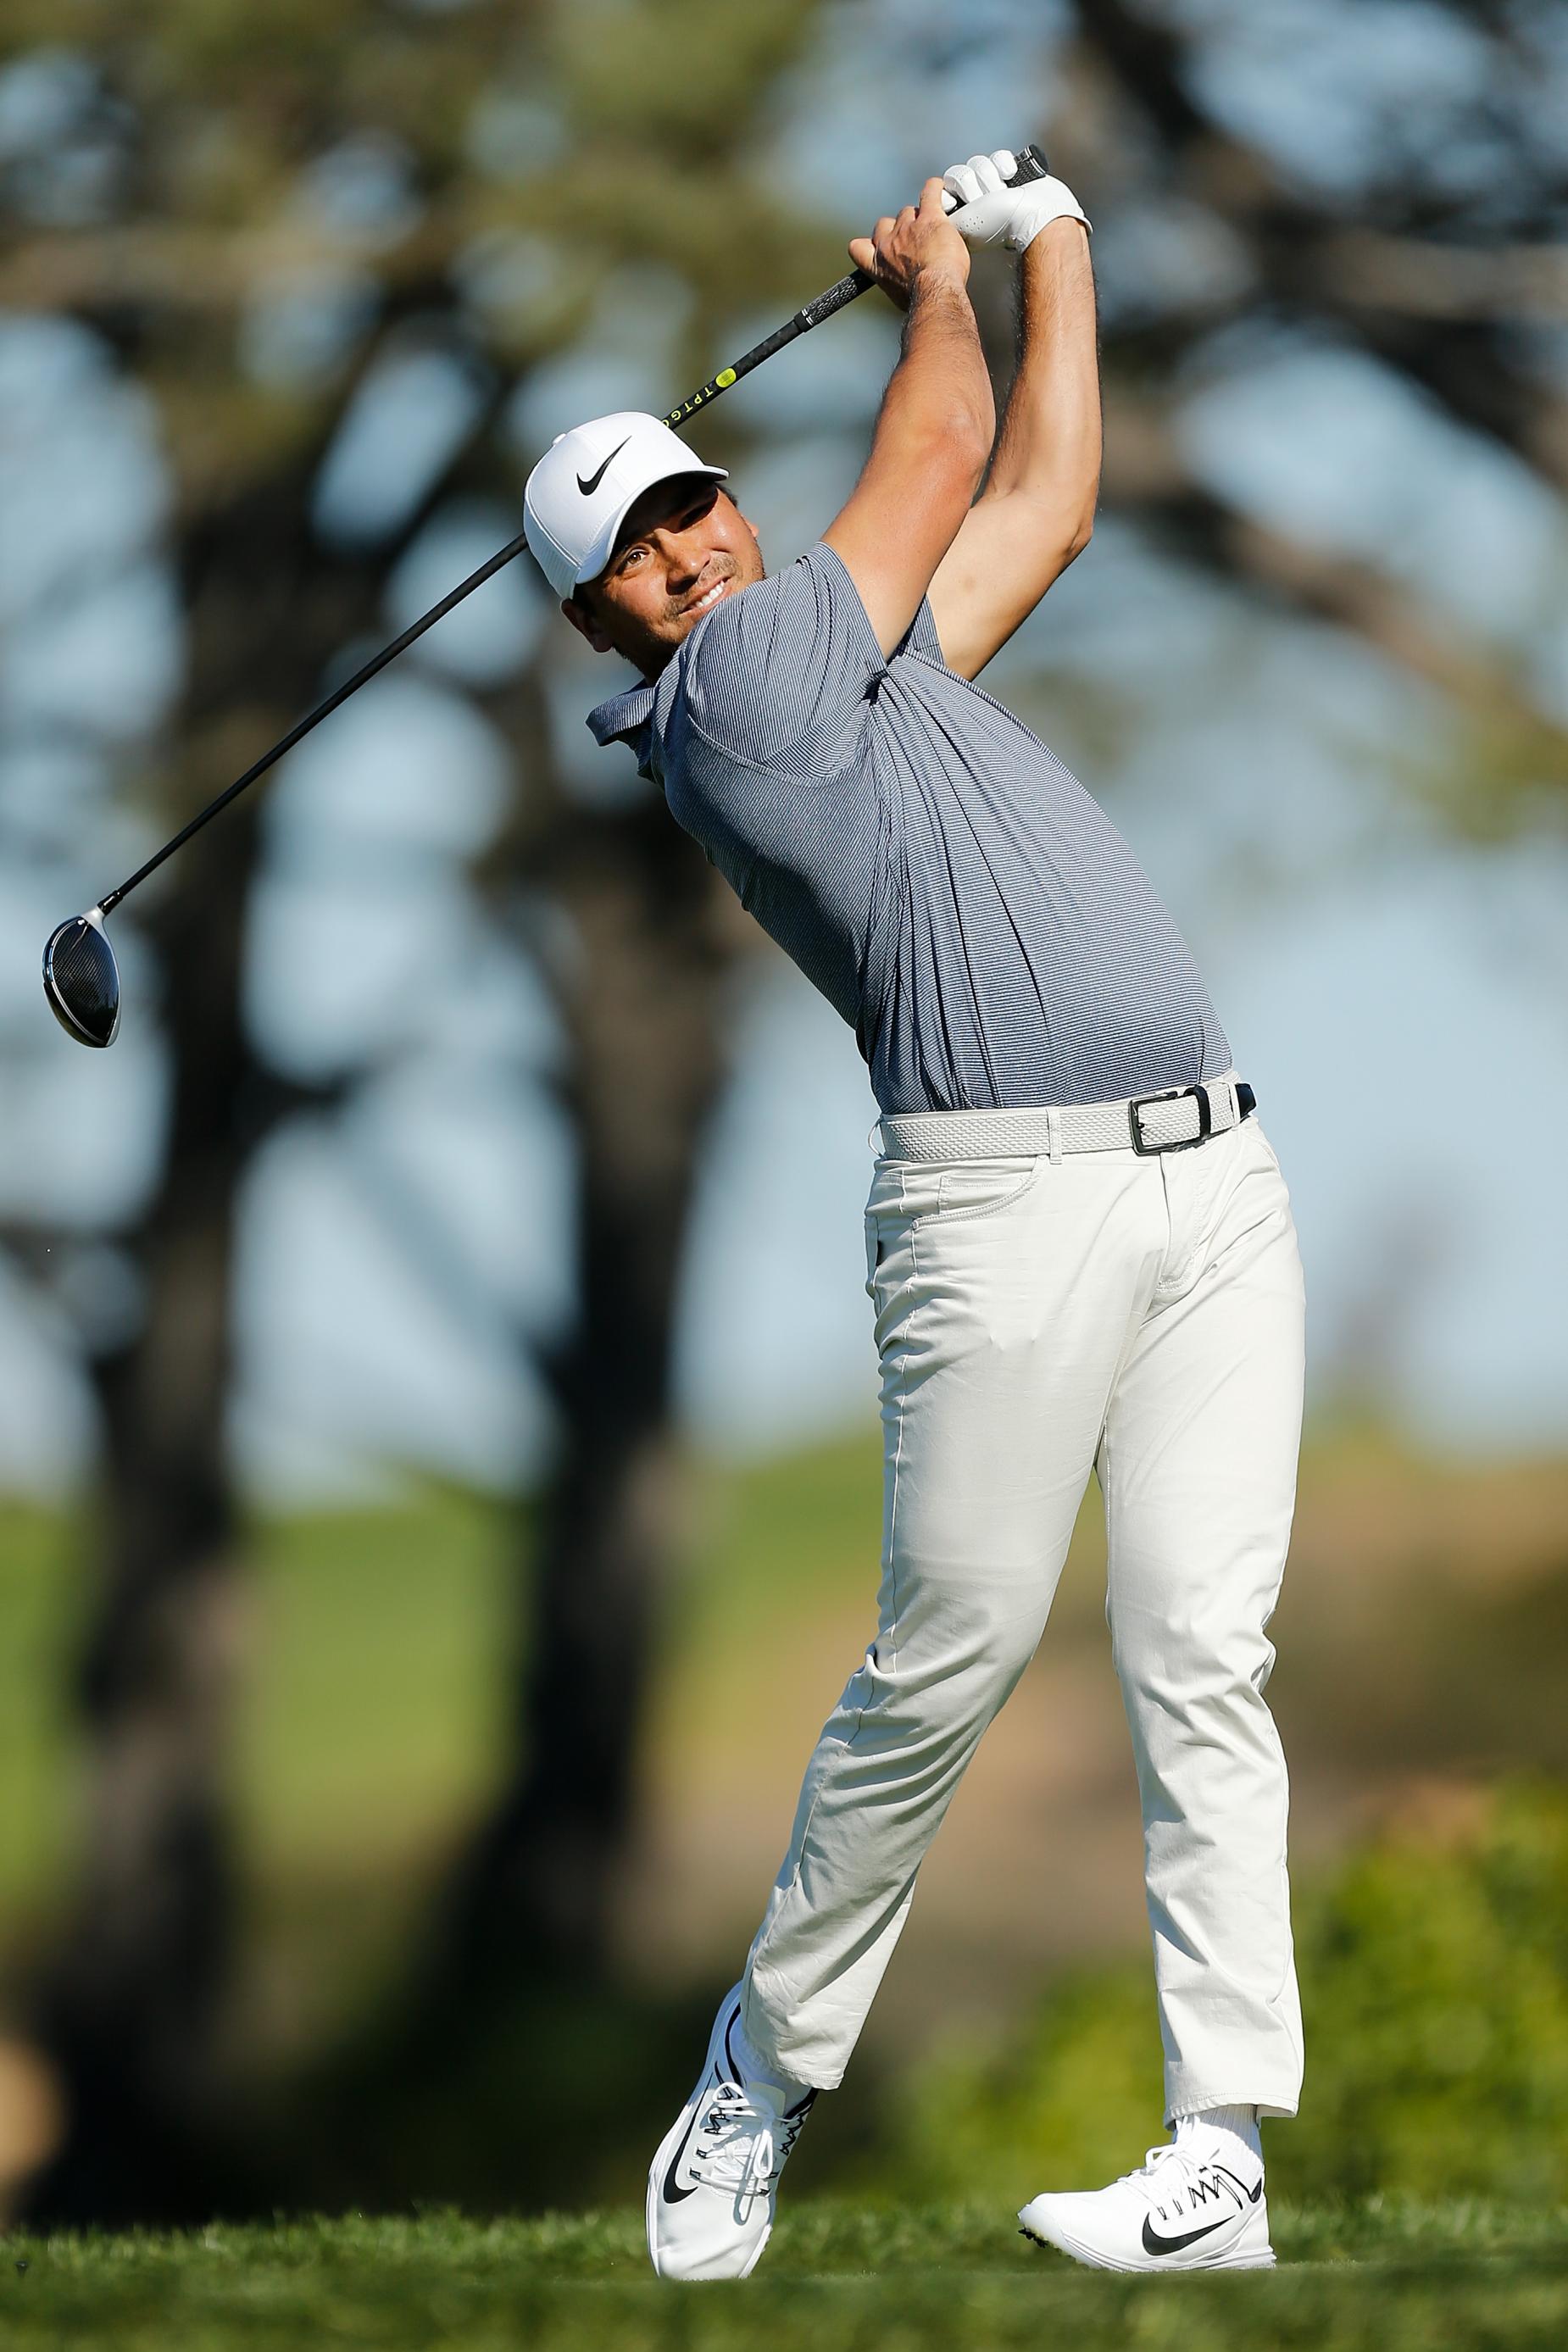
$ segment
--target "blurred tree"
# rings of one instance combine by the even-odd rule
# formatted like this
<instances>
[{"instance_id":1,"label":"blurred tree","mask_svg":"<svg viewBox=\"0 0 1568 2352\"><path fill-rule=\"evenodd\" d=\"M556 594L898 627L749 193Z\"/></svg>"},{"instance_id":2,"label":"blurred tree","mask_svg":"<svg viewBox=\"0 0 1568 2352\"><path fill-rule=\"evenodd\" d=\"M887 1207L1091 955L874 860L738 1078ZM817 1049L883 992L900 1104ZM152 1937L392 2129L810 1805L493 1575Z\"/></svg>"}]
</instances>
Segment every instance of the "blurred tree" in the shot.
<instances>
[{"instance_id":1,"label":"blurred tree","mask_svg":"<svg viewBox=\"0 0 1568 2352\"><path fill-rule=\"evenodd\" d=\"M457 495L515 495L505 415L519 379L603 330L631 284L655 287L673 320L671 396L708 373L737 299L784 307L837 270L837 236L813 237L745 169L782 79L817 33L853 17L940 77L975 41L1036 42L1039 11L885 10L722 0L315 0L248 16L216 1L11 0L0 55L33 76L5 122L0 306L70 314L94 331L157 403L172 470L187 681L161 785L142 785L156 830L179 820L316 696L324 667L383 627L387 584L401 557ZM1279 0L1075 0L1044 135L1098 222L1106 295L1108 503L1164 547L1289 611L1333 622L1443 690L1459 718L1466 822L1526 806L1564 780L1563 730L1526 663L1460 626L1400 562L1293 532L1217 488L1180 429L1186 391L1280 335L1351 350L1561 498L1568 460L1561 378L1567 57L1547 0L1447 0L1297 11ZM68 2219L180 2215L213 2202L229 1866L223 1779L241 1570L224 1435L236 1203L258 1142L282 1120L332 1109L365 1078L353 1064L310 1086L268 1064L240 986L259 847L254 815L230 817L173 868L146 923L163 973L169 1108L159 1181L121 1247L142 1276L142 1314L99 1354L106 1445L96 1574L101 1601L83 1675L92 1824L74 1917L48 1985L48 2033L70 2093L73 2130L39 2206ZM473 692L517 747L513 817L480 876L489 908L548 980L568 1047L562 1095L577 1146L576 1317L546 1364L560 1417L557 1458L521 1566L512 1739L493 1809L458 1876L426 1994L450 2015L528 1967L591 1979L603 1967L668 1507L669 1319L699 1139L722 1076L720 994L742 931L700 859L647 796L591 803L553 745L548 639L510 678ZM348 498L338 461L377 396L402 383L403 441ZM1286 37L1307 44L1321 124L1290 78ZM1249 104L1260 40L1275 40L1273 107ZM722 453L746 415L739 402L704 429Z\"/></svg>"},{"instance_id":2,"label":"blurred tree","mask_svg":"<svg viewBox=\"0 0 1568 2352\"><path fill-rule=\"evenodd\" d=\"M1259 9L1246 0L1072 0L1076 32L1051 123L1052 152L1095 215L1117 231L1123 260L1105 325L1107 452L1104 501L1184 560L1255 591L1270 604L1348 629L1448 698L1454 722L1451 761L1441 779L1452 821L1476 830L1527 821L1544 803L1561 816L1568 778L1568 730L1519 648L1491 641L1412 581L1403 548L1352 551L1334 534L1295 534L1222 492L1178 426L1194 383L1240 368L1270 343L1355 354L1482 446L1508 452L1555 501L1568 495L1568 410L1563 358L1568 320L1568 57L1555 0L1424 0L1424 5Z\"/></svg>"},{"instance_id":3,"label":"blurred tree","mask_svg":"<svg viewBox=\"0 0 1568 2352\"><path fill-rule=\"evenodd\" d=\"M70 16L20 0L0 37L0 56L29 68L40 137L16 140L1 191L16 234L0 268L0 304L67 313L100 334L158 403L173 475L187 678L152 822L175 824L315 698L328 661L377 630L393 567L456 493L516 497L516 458L500 425L518 375L581 333L617 269L662 269L700 381L744 245L748 300L799 289L801 237L742 173L760 107L810 32L809 6L683 7L680 40L641 8L341 0L249 18L205 0L174 0L152 21L124 0L86 0ZM163 971L169 1102L160 1181L122 1247L142 1277L143 1314L97 1360L105 1434L94 1624L79 1685L89 1748L89 1839L68 1934L44 1991L45 2034L67 2088L70 2134L35 2201L57 2219L179 2218L245 2191L225 2181L216 2032L225 1989L231 1879L224 1785L242 1550L226 1447L236 1205L250 1156L281 1118L339 1102L365 1074L348 1066L310 1088L268 1066L246 1017L241 976L258 838L253 809L227 818L174 866L147 924ZM518 728L518 817L489 875L495 904L535 946L542 898L564 917L571 945L545 961L572 1051L563 1093L578 1150L578 1318L549 1362L561 1427L556 1461L522 1577L514 1752L496 1811L462 1877L444 1977L602 1963L613 1867L625 1833L658 1571L668 1538L670 1312L699 1138L721 1076L720 989L738 933L716 919L708 867L646 798L607 813L579 806L550 751L545 653L488 698ZM433 456L415 430L407 472L355 511L335 510L322 484L366 390L415 361L458 420Z\"/></svg>"}]
</instances>

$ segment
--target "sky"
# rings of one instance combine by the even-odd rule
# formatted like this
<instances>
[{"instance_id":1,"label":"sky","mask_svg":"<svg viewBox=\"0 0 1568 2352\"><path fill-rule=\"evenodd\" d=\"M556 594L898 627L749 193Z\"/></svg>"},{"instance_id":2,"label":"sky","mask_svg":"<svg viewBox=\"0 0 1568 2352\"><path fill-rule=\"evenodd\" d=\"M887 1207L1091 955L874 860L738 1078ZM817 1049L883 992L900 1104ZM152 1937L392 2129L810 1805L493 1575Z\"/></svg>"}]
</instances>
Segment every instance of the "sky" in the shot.
<instances>
[{"instance_id":1,"label":"sky","mask_svg":"<svg viewBox=\"0 0 1568 2352\"><path fill-rule=\"evenodd\" d=\"M1453 750L1442 699L1331 633L1281 624L1178 572L1107 525L987 679L1104 799L1188 935L1290 1182L1308 1273L1314 1399L1325 1409L1349 1392L1436 1446L1492 1453L1568 1443L1568 1233L1559 1204L1568 1120L1564 843L1555 835L1482 845L1454 841L1419 788ZM552 720L585 797L639 790L626 755L595 753L581 719L616 679L565 634L522 562L500 576L293 756L267 786L267 869L247 974L253 1021L279 1065L312 1076L374 1041L388 1067L342 1119L294 1122L259 1157L243 1205L235 1448L251 1486L285 1499L384 1489L404 1463L499 1486L531 1474L549 1443L544 1404L517 1333L543 1339L562 1319L571 1167L547 1084L561 1047L537 981L475 901L465 867L501 819L513 753L463 695L557 627ZM162 548L166 491L156 416L78 329L0 313L0 1223L89 1229L141 1196L154 1167L163 1072L132 908L116 922L127 1009L114 1052L88 1056L54 1028L37 982L42 938L154 845L123 772L179 691L179 635ZM680 1410L697 1443L740 1454L781 1450L870 1420L876 1382L860 1228L875 1108L850 1033L772 949L737 980L733 1077L703 1171L680 1319ZM1568 698L1568 553L1562 515L1517 468L1472 446L1352 354L1257 337L1189 385L1181 431L1206 478L1266 520L1387 565L1521 662L1547 705ZM867 107L851 55L878 10L839 13L831 40L781 100L772 144L779 169L826 175L851 221L925 153L966 153L1022 107L1016 66L981 38L897 106ZM812 541L849 486L892 346L889 320L861 304L737 389L770 437L743 497L773 566ZM86 1475L93 1436L74 1335L135 1313L121 1261L87 1246L30 1283L0 1263L0 1486L58 1493ZM464 416L462 384L403 362L379 375L327 465L320 510L342 528L434 463ZM583 354L529 381L510 415L520 461L584 412L676 397L657 289L619 288ZM384 617L389 635L515 530L512 514L481 505L447 510L400 567ZM297 364L309 320L269 314L253 322L258 371ZM1226 100L1241 115L1270 100L1238 50ZM1109 257L1108 299L1137 273ZM1031 69L1048 69L1048 9Z\"/></svg>"}]
</instances>

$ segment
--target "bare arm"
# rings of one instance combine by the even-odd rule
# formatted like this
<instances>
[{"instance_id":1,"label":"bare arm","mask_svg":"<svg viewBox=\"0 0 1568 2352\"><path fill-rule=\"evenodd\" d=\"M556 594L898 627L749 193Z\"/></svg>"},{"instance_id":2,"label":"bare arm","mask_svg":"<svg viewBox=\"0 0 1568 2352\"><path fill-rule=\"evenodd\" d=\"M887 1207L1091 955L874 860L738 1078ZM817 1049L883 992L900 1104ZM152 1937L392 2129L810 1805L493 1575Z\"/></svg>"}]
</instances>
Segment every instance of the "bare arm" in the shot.
<instances>
[{"instance_id":1,"label":"bare arm","mask_svg":"<svg viewBox=\"0 0 1568 2352\"><path fill-rule=\"evenodd\" d=\"M931 585L931 602L945 658L952 669L970 678L978 674L1090 539L1100 464L1100 414L1094 289L1085 227L1074 218L1050 222L1029 244L1019 265L1020 357L984 490L959 530Z\"/></svg>"},{"instance_id":2,"label":"bare arm","mask_svg":"<svg viewBox=\"0 0 1568 2352\"><path fill-rule=\"evenodd\" d=\"M848 251L859 267L873 270L890 295L909 306L901 355L884 394L868 457L853 495L824 536L850 572L883 652L889 654L905 634L967 513L985 463L995 420L989 381L967 290L968 250L942 211L942 181L932 178L922 192L921 206L879 223L874 238L853 240Z\"/></svg>"}]
</instances>

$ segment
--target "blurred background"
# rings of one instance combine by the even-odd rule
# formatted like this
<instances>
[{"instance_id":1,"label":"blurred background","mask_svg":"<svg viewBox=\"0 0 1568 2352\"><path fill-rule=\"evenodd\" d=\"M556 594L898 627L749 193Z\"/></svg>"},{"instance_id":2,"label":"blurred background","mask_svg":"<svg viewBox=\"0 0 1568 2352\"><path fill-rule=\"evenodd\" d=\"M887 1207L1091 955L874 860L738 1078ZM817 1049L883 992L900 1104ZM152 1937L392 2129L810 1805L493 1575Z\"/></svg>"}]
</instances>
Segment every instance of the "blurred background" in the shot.
<instances>
[{"instance_id":1,"label":"blurred background","mask_svg":"<svg viewBox=\"0 0 1568 2352\"><path fill-rule=\"evenodd\" d=\"M611 406L668 407L842 271L845 239L973 149L1040 139L1092 215L1104 335L1108 464L1096 541L987 677L1104 800L1187 931L1293 1185L1311 1298L1312 1405L1274 1694L1291 1757L1310 2071L1306 2114L1270 2145L1284 2185L1568 2194L1568 18L1539 0L493 0L9 1L0 47L0 2200L75 2223L457 2198L483 2210L633 2194L771 1884L809 1742L874 1625L880 1465L860 1224L874 1107L849 1033L751 926L621 753L595 751L583 716L622 676L564 630L526 561L506 569L156 878L115 923L126 1013L110 1055L69 1045L39 992L43 938L120 878L331 685L514 532L525 469L555 432ZM1160 2116L1135 1790L1101 1618L1095 1495L1045 1646L962 1791L851 2079L802 2153L800 2185L1010 2196L1133 2163ZM700 423L776 566L814 541L855 478L897 333L875 298L772 362ZM1003 376L1012 336L1005 263L983 256L974 291Z\"/></svg>"}]
</instances>

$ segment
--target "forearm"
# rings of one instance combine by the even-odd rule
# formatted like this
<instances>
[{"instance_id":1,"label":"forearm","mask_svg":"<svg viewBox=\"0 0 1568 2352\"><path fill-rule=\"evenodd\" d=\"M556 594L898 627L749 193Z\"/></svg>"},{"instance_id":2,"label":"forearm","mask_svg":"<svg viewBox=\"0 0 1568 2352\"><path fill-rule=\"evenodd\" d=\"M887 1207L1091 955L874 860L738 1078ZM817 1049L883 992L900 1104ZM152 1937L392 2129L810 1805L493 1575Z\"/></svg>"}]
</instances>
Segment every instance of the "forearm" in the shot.
<instances>
[{"instance_id":1,"label":"forearm","mask_svg":"<svg viewBox=\"0 0 1568 2352\"><path fill-rule=\"evenodd\" d=\"M903 636L937 569L968 515L988 457L994 427L994 404L976 325L961 279L923 272L912 287L901 356L885 392L868 456L853 497L823 536L851 572L883 653L889 653Z\"/></svg>"},{"instance_id":2,"label":"forearm","mask_svg":"<svg viewBox=\"0 0 1568 2352\"><path fill-rule=\"evenodd\" d=\"M1078 220L1063 217L1042 229L1022 256L1018 272L1019 357L982 500L1021 496L1047 512L1073 551L1087 541L1092 521L1100 467L1100 408L1094 289L1087 231Z\"/></svg>"},{"instance_id":3,"label":"forearm","mask_svg":"<svg viewBox=\"0 0 1568 2352\"><path fill-rule=\"evenodd\" d=\"M973 313L964 286L954 278L924 270L915 281L904 326L901 354L886 388L873 439L872 462L913 446L948 446L959 464L972 464L976 482L994 431L994 410L989 376Z\"/></svg>"}]
</instances>

